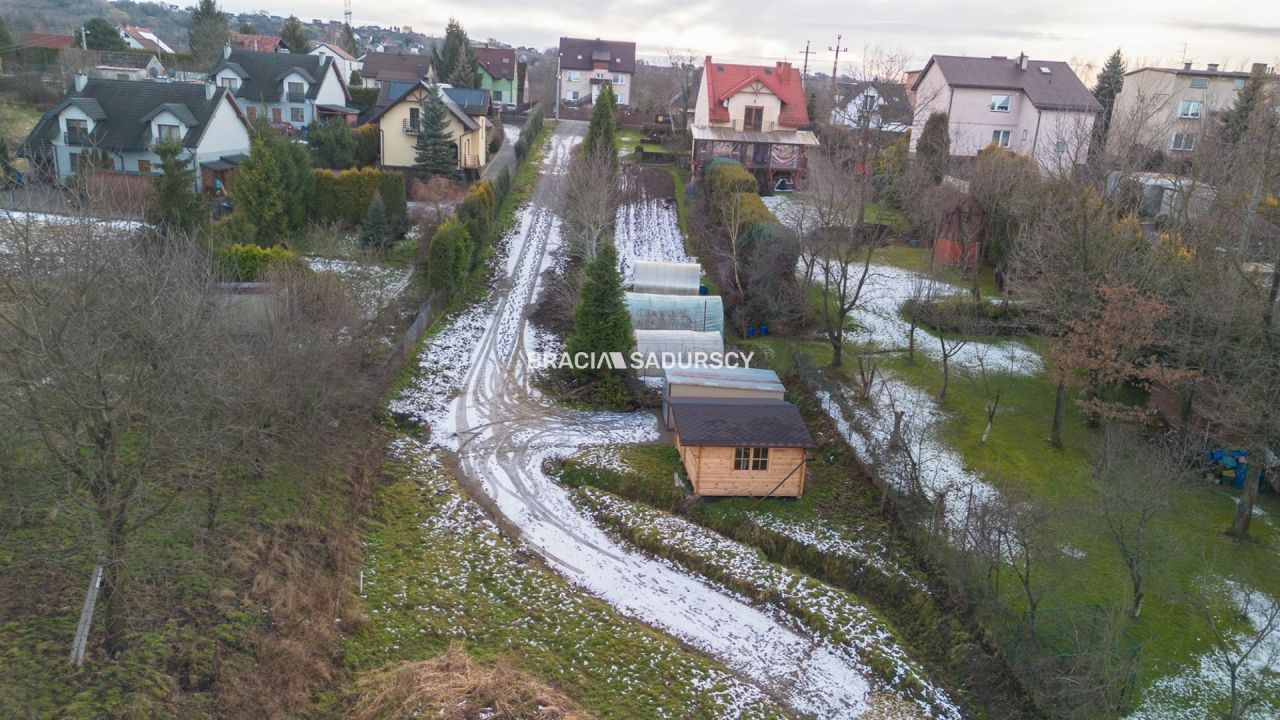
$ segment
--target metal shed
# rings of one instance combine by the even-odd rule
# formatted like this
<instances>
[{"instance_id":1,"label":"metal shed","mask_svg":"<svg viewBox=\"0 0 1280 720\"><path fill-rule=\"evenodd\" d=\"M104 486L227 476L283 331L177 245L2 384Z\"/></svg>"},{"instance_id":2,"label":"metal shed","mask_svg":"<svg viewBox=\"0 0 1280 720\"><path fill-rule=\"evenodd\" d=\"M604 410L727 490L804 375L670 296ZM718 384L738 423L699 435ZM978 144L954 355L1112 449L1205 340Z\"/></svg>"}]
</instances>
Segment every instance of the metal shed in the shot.
<instances>
[{"instance_id":1,"label":"metal shed","mask_svg":"<svg viewBox=\"0 0 1280 720\"><path fill-rule=\"evenodd\" d=\"M637 350L644 358L644 367L640 368L638 374L642 377L662 377L667 368L687 367L693 364L695 353L703 353L707 358L723 356L723 338L719 332L705 332L681 330L636 330L635 334L637 343Z\"/></svg>"},{"instance_id":2,"label":"metal shed","mask_svg":"<svg viewBox=\"0 0 1280 720\"><path fill-rule=\"evenodd\" d=\"M721 332L723 328L723 305L720 296L667 295L627 292L625 300L631 315L633 327L637 330L686 330L704 332Z\"/></svg>"},{"instance_id":3,"label":"metal shed","mask_svg":"<svg viewBox=\"0 0 1280 720\"><path fill-rule=\"evenodd\" d=\"M698 295L701 282L701 266L696 263L685 263L639 260L634 263L632 290L638 293L681 295Z\"/></svg>"},{"instance_id":4,"label":"metal shed","mask_svg":"<svg viewBox=\"0 0 1280 720\"><path fill-rule=\"evenodd\" d=\"M767 369L727 367L723 368L670 368L665 373L665 384L663 392L663 418L669 428L673 427L671 403L683 399L739 399L784 400L785 389L775 372Z\"/></svg>"}]
</instances>

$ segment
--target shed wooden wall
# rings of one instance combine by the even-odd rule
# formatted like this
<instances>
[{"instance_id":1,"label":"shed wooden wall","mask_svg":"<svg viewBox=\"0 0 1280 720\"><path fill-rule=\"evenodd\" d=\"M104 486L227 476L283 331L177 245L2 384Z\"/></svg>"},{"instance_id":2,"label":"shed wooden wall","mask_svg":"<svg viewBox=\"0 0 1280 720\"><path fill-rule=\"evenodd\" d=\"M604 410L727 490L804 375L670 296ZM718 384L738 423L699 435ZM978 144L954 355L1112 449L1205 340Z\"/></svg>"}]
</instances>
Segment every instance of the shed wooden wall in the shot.
<instances>
[{"instance_id":1,"label":"shed wooden wall","mask_svg":"<svg viewBox=\"0 0 1280 720\"><path fill-rule=\"evenodd\" d=\"M768 493L805 459L804 448L770 448L768 471L733 470L735 447L703 446L683 446L677 433L675 443L696 494L704 496L762 496ZM807 467L802 466L771 494L776 497L797 497L802 494Z\"/></svg>"}]
</instances>

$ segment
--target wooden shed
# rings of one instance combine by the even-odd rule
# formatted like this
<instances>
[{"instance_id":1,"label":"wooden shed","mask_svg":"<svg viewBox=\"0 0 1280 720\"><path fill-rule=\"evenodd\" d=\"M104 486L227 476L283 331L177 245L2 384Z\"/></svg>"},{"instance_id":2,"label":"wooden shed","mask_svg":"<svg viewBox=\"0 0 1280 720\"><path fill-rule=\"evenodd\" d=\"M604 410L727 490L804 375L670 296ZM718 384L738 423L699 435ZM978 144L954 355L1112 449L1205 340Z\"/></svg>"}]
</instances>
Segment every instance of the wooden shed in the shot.
<instances>
[{"instance_id":1,"label":"wooden shed","mask_svg":"<svg viewBox=\"0 0 1280 720\"><path fill-rule=\"evenodd\" d=\"M675 424L675 444L695 493L700 496L798 497L803 493L807 459L806 450L815 444L797 408L790 403L778 400L705 400L683 399L671 403Z\"/></svg>"},{"instance_id":2,"label":"wooden shed","mask_svg":"<svg viewBox=\"0 0 1280 720\"><path fill-rule=\"evenodd\" d=\"M699 367L695 368L668 368L665 372L665 381L663 395L663 417L668 429L675 427L669 405L672 401L680 399L699 399L706 400L729 399L784 400L785 390L775 371L765 369L728 367L722 368Z\"/></svg>"}]
</instances>

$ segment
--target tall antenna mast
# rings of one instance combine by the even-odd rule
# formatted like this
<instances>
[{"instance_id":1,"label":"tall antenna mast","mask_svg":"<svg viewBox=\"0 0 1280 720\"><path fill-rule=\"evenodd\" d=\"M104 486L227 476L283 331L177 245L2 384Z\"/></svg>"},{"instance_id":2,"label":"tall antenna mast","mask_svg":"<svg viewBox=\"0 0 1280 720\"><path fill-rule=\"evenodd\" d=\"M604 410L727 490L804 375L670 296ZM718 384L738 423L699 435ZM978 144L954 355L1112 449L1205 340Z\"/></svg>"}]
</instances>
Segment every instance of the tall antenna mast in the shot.
<instances>
[{"instance_id":1,"label":"tall antenna mast","mask_svg":"<svg viewBox=\"0 0 1280 720\"><path fill-rule=\"evenodd\" d=\"M350 27L352 23L352 5L351 0L344 0L344 19L346 26Z\"/></svg>"}]
</instances>

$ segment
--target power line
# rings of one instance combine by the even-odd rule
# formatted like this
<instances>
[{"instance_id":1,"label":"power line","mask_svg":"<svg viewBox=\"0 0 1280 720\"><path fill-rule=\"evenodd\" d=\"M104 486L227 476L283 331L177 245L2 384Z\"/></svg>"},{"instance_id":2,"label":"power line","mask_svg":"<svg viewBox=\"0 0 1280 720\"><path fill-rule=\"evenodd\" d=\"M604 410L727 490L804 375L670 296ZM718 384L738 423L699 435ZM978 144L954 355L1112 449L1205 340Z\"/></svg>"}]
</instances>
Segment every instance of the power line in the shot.
<instances>
[{"instance_id":1,"label":"power line","mask_svg":"<svg viewBox=\"0 0 1280 720\"><path fill-rule=\"evenodd\" d=\"M840 53L849 49L841 47L842 35L838 34L835 47L829 47L828 50L834 52L832 79L833 86L837 82L838 72L838 62Z\"/></svg>"},{"instance_id":2,"label":"power line","mask_svg":"<svg viewBox=\"0 0 1280 720\"><path fill-rule=\"evenodd\" d=\"M806 46L802 53L804 57L802 76L807 79L808 75L809 56L817 53L815 51L810 51L810 41L806 41Z\"/></svg>"}]
</instances>

